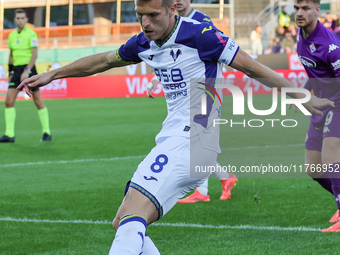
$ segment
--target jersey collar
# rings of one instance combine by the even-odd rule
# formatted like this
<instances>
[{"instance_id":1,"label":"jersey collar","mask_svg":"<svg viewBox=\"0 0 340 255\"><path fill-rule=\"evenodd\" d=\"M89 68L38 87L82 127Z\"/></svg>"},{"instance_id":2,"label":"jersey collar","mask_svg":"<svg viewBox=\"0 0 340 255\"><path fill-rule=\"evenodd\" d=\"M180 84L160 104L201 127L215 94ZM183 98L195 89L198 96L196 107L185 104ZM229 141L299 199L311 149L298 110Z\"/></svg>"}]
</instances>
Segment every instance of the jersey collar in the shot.
<instances>
[{"instance_id":1,"label":"jersey collar","mask_svg":"<svg viewBox=\"0 0 340 255\"><path fill-rule=\"evenodd\" d=\"M21 33L25 31L27 27L25 26L21 31L20 33L19 32L17 28L16 30L17 34L22 34Z\"/></svg>"},{"instance_id":2,"label":"jersey collar","mask_svg":"<svg viewBox=\"0 0 340 255\"><path fill-rule=\"evenodd\" d=\"M195 9L192 8L192 9L188 15L185 17L190 17L190 15L192 15L195 10Z\"/></svg>"},{"instance_id":3,"label":"jersey collar","mask_svg":"<svg viewBox=\"0 0 340 255\"><path fill-rule=\"evenodd\" d=\"M157 46L160 47L162 46L168 41L175 31L177 29L180 18L180 17L176 15L175 18L176 19L175 24L172 30L166 38L161 42L160 43L156 41L154 41Z\"/></svg>"},{"instance_id":4,"label":"jersey collar","mask_svg":"<svg viewBox=\"0 0 340 255\"><path fill-rule=\"evenodd\" d=\"M312 33L310 34L305 38L303 37L303 33L301 28L300 30L300 34L301 38L303 38L307 43L311 42L311 41L316 35L320 29L321 26L323 26L319 20L318 23L316 27Z\"/></svg>"}]
</instances>

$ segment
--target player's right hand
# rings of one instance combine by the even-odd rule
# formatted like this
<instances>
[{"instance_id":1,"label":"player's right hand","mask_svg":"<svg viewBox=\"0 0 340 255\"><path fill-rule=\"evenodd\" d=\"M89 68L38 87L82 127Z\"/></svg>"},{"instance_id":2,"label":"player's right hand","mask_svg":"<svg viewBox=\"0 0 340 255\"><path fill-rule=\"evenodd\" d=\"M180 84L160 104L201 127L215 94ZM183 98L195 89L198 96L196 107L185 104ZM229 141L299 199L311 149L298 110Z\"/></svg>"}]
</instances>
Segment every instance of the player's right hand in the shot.
<instances>
[{"instance_id":1,"label":"player's right hand","mask_svg":"<svg viewBox=\"0 0 340 255\"><path fill-rule=\"evenodd\" d=\"M308 111L313 114L315 114L321 116L323 115L322 111L318 110L319 109L326 106L335 108L335 106L334 102L329 100L330 99L323 98L319 98L313 95L312 94L310 101L307 101L309 102L303 104Z\"/></svg>"}]
</instances>

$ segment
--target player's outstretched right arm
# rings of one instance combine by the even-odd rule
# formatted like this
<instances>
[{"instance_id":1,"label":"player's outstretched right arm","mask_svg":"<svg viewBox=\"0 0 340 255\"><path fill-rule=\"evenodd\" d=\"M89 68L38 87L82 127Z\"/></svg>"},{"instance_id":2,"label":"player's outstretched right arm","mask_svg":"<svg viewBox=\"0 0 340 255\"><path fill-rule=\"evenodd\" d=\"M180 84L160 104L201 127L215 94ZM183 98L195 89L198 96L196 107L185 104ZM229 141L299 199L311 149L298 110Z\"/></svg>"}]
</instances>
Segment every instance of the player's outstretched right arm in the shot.
<instances>
[{"instance_id":1,"label":"player's outstretched right arm","mask_svg":"<svg viewBox=\"0 0 340 255\"><path fill-rule=\"evenodd\" d=\"M115 51L110 51L108 52L100 53L91 55L77 60L67 65L57 69L41 74L33 76L21 82L17 89L20 90L24 87L28 95L32 97L32 89L37 87L41 87L48 84L52 81L56 79L71 77L82 77L92 75L97 73L102 72L114 67L123 66L127 64L119 61L115 55Z\"/></svg>"}]
</instances>

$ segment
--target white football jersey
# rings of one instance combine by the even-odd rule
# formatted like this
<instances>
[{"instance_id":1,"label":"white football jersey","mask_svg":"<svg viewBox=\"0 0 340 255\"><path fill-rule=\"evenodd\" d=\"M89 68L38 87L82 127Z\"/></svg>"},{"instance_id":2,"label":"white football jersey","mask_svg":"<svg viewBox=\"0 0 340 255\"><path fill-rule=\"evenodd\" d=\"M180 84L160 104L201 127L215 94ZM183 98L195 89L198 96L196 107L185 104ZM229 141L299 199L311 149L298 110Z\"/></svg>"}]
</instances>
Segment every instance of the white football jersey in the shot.
<instances>
[{"instance_id":1,"label":"white football jersey","mask_svg":"<svg viewBox=\"0 0 340 255\"><path fill-rule=\"evenodd\" d=\"M189 137L198 134L200 135L203 147L220 152L219 143L219 128L212 126L213 117L219 116L220 104L218 97L222 92L214 90L214 79L218 78L222 78L222 64L230 65L238 52L239 46L232 40L226 36L209 23L203 23L187 18L176 16L176 23L172 31L166 39L162 42L150 41L146 39L143 32L129 39L126 44L121 46L116 52L116 56L121 62L128 63L138 63L143 61L151 67L159 80L162 84L167 104L168 114L163 123L162 129L156 137L156 142L160 138L176 136L182 136ZM201 102L202 94L207 94L207 115L201 115ZM214 99L209 94L213 95Z\"/></svg>"}]
</instances>

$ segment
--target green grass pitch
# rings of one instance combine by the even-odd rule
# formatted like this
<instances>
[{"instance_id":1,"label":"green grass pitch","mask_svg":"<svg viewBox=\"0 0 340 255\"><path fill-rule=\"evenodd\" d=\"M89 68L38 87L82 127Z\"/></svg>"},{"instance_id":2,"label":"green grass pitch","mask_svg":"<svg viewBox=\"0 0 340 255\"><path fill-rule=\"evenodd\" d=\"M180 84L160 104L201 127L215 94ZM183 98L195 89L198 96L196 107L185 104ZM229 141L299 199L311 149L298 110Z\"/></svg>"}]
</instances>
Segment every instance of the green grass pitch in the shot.
<instances>
[{"instance_id":1,"label":"green grass pitch","mask_svg":"<svg viewBox=\"0 0 340 255\"><path fill-rule=\"evenodd\" d=\"M44 100L50 112L50 119L53 138L50 143L40 143L41 129L36 109L31 101L17 101L16 140L15 144L0 144L0 254L37 254L41 255L70 254L107 254L115 234L110 222L122 200L125 185L142 159L155 144L154 137L161 128L161 124L166 115L165 99L132 98L120 99ZM322 233L317 230L332 226L328 221L336 209L334 198L315 182L303 174L288 176L275 175L264 178L260 175L241 175L233 190L231 200L219 201L221 190L219 179L213 178L209 180L210 203L178 204L156 224L148 227L148 233L163 255L264 254L339 254L339 233ZM235 166L269 164L299 165L304 163L304 138L309 118L290 110L287 116L281 116L277 113L269 117L278 119L293 118L299 121L296 128L286 128L279 126L272 128L267 125L261 128L221 126L221 144L223 152L218 159L221 164L231 164ZM230 97L225 97L222 119L264 119L267 117L251 115L232 117ZM255 96L255 106L264 109L270 108L271 96ZM4 132L4 117L0 111L0 130Z\"/></svg>"}]
</instances>

